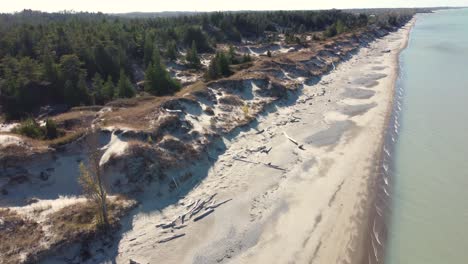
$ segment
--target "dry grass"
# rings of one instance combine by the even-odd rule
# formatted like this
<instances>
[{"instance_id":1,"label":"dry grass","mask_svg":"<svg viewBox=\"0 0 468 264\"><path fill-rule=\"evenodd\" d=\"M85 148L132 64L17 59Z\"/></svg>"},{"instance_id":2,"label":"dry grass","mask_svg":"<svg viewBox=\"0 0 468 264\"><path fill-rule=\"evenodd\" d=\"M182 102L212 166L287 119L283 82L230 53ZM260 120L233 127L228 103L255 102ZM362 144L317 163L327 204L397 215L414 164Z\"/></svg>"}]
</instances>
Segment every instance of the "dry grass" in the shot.
<instances>
[{"instance_id":1,"label":"dry grass","mask_svg":"<svg viewBox=\"0 0 468 264\"><path fill-rule=\"evenodd\" d=\"M96 208L93 203L87 202L81 202L63 208L47 216L48 220L44 222L48 227L48 235L45 234L40 224L30 219L28 219L9 209L0 209L0 264L21 263L35 263L42 255L55 250L60 247L76 242L81 242L99 234L102 229L97 225L96 214ZM109 220L112 228L117 227L120 219L125 213L135 206L136 202L120 196L110 198L108 201Z\"/></svg>"},{"instance_id":2,"label":"dry grass","mask_svg":"<svg viewBox=\"0 0 468 264\"><path fill-rule=\"evenodd\" d=\"M185 87L175 94L176 97L180 97L185 96L192 94L196 94L198 92L202 92L208 89L205 82L201 81L198 81Z\"/></svg>"},{"instance_id":3,"label":"dry grass","mask_svg":"<svg viewBox=\"0 0 468 264\"><path fill-rule=\"evenodd\" d=\"M219 103L228 105L237 106L242 106L244 105L244 101L238 96L236 95L226 95L224 96L219 98L218 101Z\"/></svg>"},{"instance_id":4,"label":"dry grass","mask_svg":"<svg viewBox=\"0 0 468 264\"><path fill-rule=\"evenodd\" d=\"M55 148L71 143L76 140L82 136L86 133L86 129L82 128L83 129L78 129L78 130L67 133L61 137L51 140L46 141L46 142L50 147Z\"/></svg>"},{"instance_id":5,"label":"dry grass","mask_svg":"<svg viewBox=\"0 0 468 264\"><path fill-rule=\"evenodd\" d=\"M75 111L71 110L70 112L64 113L53 117L53 120L58 124L60 124L71 120L72 121L76 120L81 121L94 118L96 114L96 111L88 111L90 110L82 111Z\"/></svg>"},{"instance_id":6,"label":"dry grass","mask_svg":"<svg viewBox=\"0 0 468 264\"><path fill-rule=\"evenodd\" d=\"M91 202L83 202L81 203L77 203L63 208L51 214L49 218L51 229L58 242L65 241L70 242L79 240L95 234L100 231L100 227L98 226L97 213L98 208ZM121 217L130 209L135 205L135 202L120 196L114 199L108 199L108 206L109 222L111 226L117 226Z\"/></svg>"},{"instance_id":7,"label":"dry grass","mask_svg":"<svg viewBox=\"0 0 468 264\"><path fill-rule=\"evenodd\" d=\"M110 102L106 104L106 106L123 108L132 107L134 107L146 102L151 101L152 101L157 98L155 96L147 95L143 95L145 96L140 96L132 98L122 99L118 99Z\"/></svg>"},{"instance_id":8,"label":"dry grass","mask_svg":"<svg viewBox=\"0 0 468 264\"><path fill-rule=\"evenodd\" d=\"M39 243L44 235L44 233L38 223L22 217L16 213L8 209L0 209L0 263L19 263L23 261L22 256L25 251L33 253L37 252Z\"/></svg>"},{"instance_id":9,"label":"dry grass","mask_svg":"<svg viewBox=\"0 0 468 264\"><path fill-rule=\"evenodd\" d=\"M156 97L151 100L145 101L138 105L127 108L121 108L116 111L108 112L103 115L103 126L116 126L118 125L123 127L132 128L136 130L149 130L149 122L148 117L153 113L159 110L161 103L167 100L172 97Z\"/></svg>"}]
</instances>

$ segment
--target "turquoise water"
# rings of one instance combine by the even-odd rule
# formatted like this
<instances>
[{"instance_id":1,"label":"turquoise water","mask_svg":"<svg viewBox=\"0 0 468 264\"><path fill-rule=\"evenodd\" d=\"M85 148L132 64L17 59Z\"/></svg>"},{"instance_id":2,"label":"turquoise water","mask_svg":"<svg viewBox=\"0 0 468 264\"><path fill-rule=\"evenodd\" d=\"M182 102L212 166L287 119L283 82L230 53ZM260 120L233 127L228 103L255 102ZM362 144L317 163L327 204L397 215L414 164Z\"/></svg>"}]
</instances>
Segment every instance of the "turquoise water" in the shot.
<instances>
[{"instance_id":1,"label":"turquoise water","mask_svg":"<svg viewBox=\"0 0 468 264\"><path fill-rule=\"evenodd\" d=\"M399 130L392 155L391 178L393 187L391 196L393 200L385 264L468 264L468 9L458 10L443 11L433 14L418 15L418 19L411 34L409 46L401 55L401 72L397 88L404 92L395 98L401 102L401 111L398 115Z\"/></svg>"}]
</instances>

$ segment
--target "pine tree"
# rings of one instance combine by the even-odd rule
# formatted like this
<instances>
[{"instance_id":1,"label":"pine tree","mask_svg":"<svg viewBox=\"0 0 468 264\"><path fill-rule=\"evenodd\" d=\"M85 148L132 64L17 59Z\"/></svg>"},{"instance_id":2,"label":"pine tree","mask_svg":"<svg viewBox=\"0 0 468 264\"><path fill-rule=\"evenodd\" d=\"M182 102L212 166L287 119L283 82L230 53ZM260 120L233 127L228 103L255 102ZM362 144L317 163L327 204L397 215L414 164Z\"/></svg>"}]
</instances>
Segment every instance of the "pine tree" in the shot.
<instances>
[{"instance_id":1,"label":"pine tree","mask_svg":"<svg viewBox=\"0 0 468 264\"><path fill-rule=\"evenodd\" d=\"M180 88L180 84L176 81L172 79L164 64L162 63L159 52L156 48L153 53L153 63L147 67L145 74L145 89L146 91L158 96L170 94L176 91Z\"/></svg>"},{"instance_id":2,"label":"pine tree","mask_svg":"<svg viewBox=\"0 0 468 264\"><path fill-rule=\"evenodd\" d=\"M147 68L145 72L145 88L144 86L145 91L150 93L155 94L157 89L156 82L157 82L157 78L155 70L152 63L147 67Z\"/></svg>"},{"instance_id":3,"label":"pine tree","mask_svg":"<svg viewBox=\"0 0 468 264\"><path fill-rule=\"evenodd\" d=\"M120 72L120 77L117 86L117 97L122 98L129 98L135 96L135 91L130 81L126 75L123 69Z\"/></svg>"},{"instance_id":4,"label":"pine tree","mask_svg":"<svg viewBox=\"0 0 468 264\"><path fill-rule=\"evenodd\" d=\"M226 55L222 52L220 52L218 56L219 56L218 61L219 65L220 73L222 76L229 76L231 73L229 66L229 61Z\"/></svg>"},{"instance_id":5,"label":"pine tree","mask_svg":"<svg viewBox=\"0 0 468 264\"><path fill-rule=\"evenodd\" d=\"M252 59L250 55L251 54L245 53L243 56L243 63L249 62L253 60Z\"/></svg>"},{"instance_id":6,"label":"pine tree","mask_svg":"<svg viewBox=\"0 0 468 264\"><path fill-rule=\"evenodd\" d=\"M191 49L187 51L187 54L186 59L190 67L195 68L199 68L201 64L200 61L197 50L196 42L194 41L193 40Z\"/></svg>"},{"instance_id":7,"label":"pine tree","mask_svg":"<svg viewBox=\"0 0 468 264\"><path fill-rule=\"evenodd\" d=\"M230 63L231 64L238 64L239 62L237 58L236 57L236 52L234 46L230 45L229 48L228 58Z\"/></svg>"},{"instance_id":8,"label":"pine tree","mask_svg":"<svg viewBox=\"0 0 468 264\"><path fill-rule=\"evenodd\" d=\"M86 81L85 74L81 74L78 81L76 89L77 100L75 105L85 105L90 103L90 97L87 85L86 86Z\"/></svg>"},{"instance_id":9,"label":"pine tree","mask_svg":"<svg viewBox=\"0 0 468 264\"><path fill-rule=\"evenodd\" d=\"M104 104L106 100L105 99L103 93L104 82L99 73L96 73L94 76L92 81L93 93L92 99L94 104Z\"/></svg>"},{"instance_id":10,"label":"pine tree","mask_svg":"<svg viewBox=\"0 0 468 264\"><path fill-rule=\"evenodd\" d=\"M177 58L177 50L176 43L173 41L169 41L167 47L166 55L169 60L176 60Z\"/></svg>"},{"instance_id":11,"label":"pine tree","mask_svg":"<svg viewBox=\"0 0 468 264\"><path fill-rule=\"evenodd\" d=\"M148 36L150 35L148 33L145 38L143 56L144 54L144 65L147 66L151 63L151 61L153 58L153 54L154 46L152 37Z\"/></svg>"},{"instance_id":12,"label":"pine tree","mask_svg":"<svg viewBox=\"0 0 468 264\"><path fill-rule=\"evenodd\" d=\"M108 76L107 80L102 88L102 90L101 95L102 93L105 102L112 100L114 96L114 84L111 76Z\"/></svg>"},{"instance_id":13,"label":"pine tree","mask_svg":"<svg viewBox=\"0 0 468 264\"><path fill-rule=\"evenodd\" d=\"M232 73L229 66L229 60L227 55L222 52L218 52L215 56L211 61L206 73L206 75L207 79L211 80L216 79L222 76L228 76Z\"/></svg>"}]
</instances>

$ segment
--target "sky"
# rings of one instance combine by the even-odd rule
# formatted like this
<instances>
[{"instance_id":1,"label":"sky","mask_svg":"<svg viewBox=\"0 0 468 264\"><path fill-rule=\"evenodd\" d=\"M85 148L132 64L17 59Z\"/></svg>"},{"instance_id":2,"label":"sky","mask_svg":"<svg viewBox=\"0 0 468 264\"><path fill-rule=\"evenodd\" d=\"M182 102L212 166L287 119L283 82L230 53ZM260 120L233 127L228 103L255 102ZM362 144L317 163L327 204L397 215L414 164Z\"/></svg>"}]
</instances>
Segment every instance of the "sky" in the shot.
<instances>
[{"instance_id":1,"label":"sky","mask_svg":"<svg viewBox=\"0 0 468 264\"><path fill-rule=\"evenodd\" d=\"M142 12L177 11L213 11L236 10L295 10L328 9L335 8L339 9L356 8L398 7L422 7L445 6L468 6L468 0L124 0L16 0L0 0L0 13L8 13L20 11L24 9L30 9L50 12L67 10L111 13Z\"/></svg>"}]
</instances>

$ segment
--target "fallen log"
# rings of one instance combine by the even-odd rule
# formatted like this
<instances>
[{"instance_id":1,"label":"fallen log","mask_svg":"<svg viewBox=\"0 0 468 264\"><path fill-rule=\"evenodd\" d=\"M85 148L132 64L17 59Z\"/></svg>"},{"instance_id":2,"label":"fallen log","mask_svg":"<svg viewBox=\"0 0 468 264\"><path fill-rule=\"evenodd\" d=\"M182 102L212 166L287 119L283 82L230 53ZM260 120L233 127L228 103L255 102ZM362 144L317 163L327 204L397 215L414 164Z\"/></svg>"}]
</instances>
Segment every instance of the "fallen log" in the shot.
<instances>
[{"instance_id":1,"label":"fallen log","mask_svg":"<svg viewBox=\"0 0 468 264\"><path fill-rule=\"evenodd\" d=\"M284 169L278 166L274 165L270 164L272 163L263 164L265 165L265 166L275 169L283 171L286 171L286 169Z\"/></svg>"},{"instance_id":2,"label":"fallen log","mask_svg":"<svg viewBox=\"0 0 468 264\"><path fill-rule=\"evenodd\" d=\"M305 150L303 146L304 145L301 145L294 139L289 136L288 135L286 132L283 132L283 133L287 139L293 143L298 146L299 149L304 150Z\"/></svg>"},{"instance_id":3,"label":"fallen log","mask_svg":"<svg viewBox=\"0 0 468 264\"><path fill-rule=\"evenodd\" d=\"M241 158L233 157L234 160L242 161L242 162L254 164L260 164L258 162L254 162L242 159Z\"/></svg>"},{"instance_id":4,"label":"fallen log","mask_svg":"<svg viewBox=\"0 0 468 264\"><path fill-rule=\"evenodd\" d=\"M174 221L166 224L160 224L156 225L157 228L161 228L164 229L171 228L175 226L175 222Z\"/></svg>"},{"instance_id":5,"label":"fallen log","mask_svg":"<svg viewBox=\"0 0 468 264\"><path fill-rule=\"evenodd\" d=\"M191 212L190 217L191 218L195 215L197 214L202 210L205 203L205 201L202 202Z\"/></svg>"},{"instance_id":6,"label":"fallen log","mask_svg":"<svg viewBox=\"0 0 468 264\"><path fill-rule=\"evenodd\" d=\"M197 216L196 219L195 217L193 221L196 222L204 218L210 214L214 212L214 209L210 209L208 210L204 213L199 216Z\"/></svg>"},{"instance_id":7,"label":"fallen log","mask_svg":"<svg viewBox=\"0 0 468 264\"><path fill-rule=\"evenodd\" d=\"M179 234L163 239L159 240L158 243L163 243L168 242L175 239L185 236L185 233L181 233L183 234Z\"/></svg>"},{"instance_id":8,"label":"fallen log","mask_svg":"<svg viewBox=\"0 0 468 264\"><path fill-rule=\"evenodd\" d=\"M272 147L268 148L270 149L264 149L260 152L262 153L269 154L269 153L272 149Z\"/></svg>"},{"instance_id":9,"label":"fallen log","mask_svg":"<svg viewBox=\"0 0 468 264\"><path fill-rule=\"evenodd\" d=\"M257 136L259 134L261 134L266 131L264 130L266 129L262 129L262 130L256 132Z\"/></svg>"}]
</instances>

